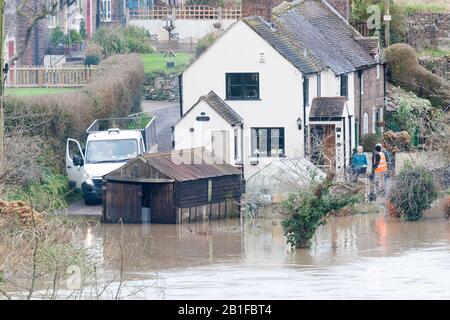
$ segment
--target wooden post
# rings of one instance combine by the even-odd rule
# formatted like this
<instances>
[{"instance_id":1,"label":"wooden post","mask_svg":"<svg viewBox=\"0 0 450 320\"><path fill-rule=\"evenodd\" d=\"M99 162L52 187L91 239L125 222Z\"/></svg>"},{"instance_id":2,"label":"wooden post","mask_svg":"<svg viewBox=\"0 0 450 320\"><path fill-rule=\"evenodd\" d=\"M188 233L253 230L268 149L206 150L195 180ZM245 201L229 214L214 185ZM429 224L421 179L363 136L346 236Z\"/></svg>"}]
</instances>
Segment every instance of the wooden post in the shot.
<instances>
[{"instance_id":1,"label":"wooden post","mask_svg":"<svg viewBox=\"0 0 450 320\"><path fill-rule=\"evenodd\" d=\"M385 20L385 47L388 47L390 44L390 18L391 20L390 13L390 0L386 0L384 1L385 7L385 11L383 20Z\"/></svg>"},{"instance_id":2,"label":"wooden post","mask_svg":"<svg viewBox=\"0 0 450 320\"><path fill-rule=\"evenodd\" d=\"M0 82L1 80L0 87L0 161L2 161L4 157L4 91L3 78L4 56L3 52L4 44L4 20L3 22L4 12L5 0L0 0L0 46L1 50L0 59Z\"/></svg>"}]
</instances>

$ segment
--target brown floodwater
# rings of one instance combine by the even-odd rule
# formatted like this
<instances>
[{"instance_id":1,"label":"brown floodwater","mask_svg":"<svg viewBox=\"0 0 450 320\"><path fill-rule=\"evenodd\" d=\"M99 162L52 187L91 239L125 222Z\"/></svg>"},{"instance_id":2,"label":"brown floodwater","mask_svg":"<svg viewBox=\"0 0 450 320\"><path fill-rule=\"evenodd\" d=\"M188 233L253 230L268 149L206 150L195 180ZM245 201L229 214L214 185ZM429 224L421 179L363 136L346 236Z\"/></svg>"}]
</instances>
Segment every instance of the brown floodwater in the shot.
<instances>
[{"instance_id":1,"label":"brown floodwater","mask_svg":"<svg viewBox=\"0 0 450 320\"><path fill-rule=\"evenodd\" d=\"M82 242L105 267L107 272L116 273L123 269L124 288L148 286L128 298L201 299L343 299L384 298L389 299L450 298L450 221L443 219L409 222L388 218L381 214L364 214L330 219L326 225L318 228L312 249L291 250L287 245L279 219L239 219L187 225L100 225L84 230L81 235Z\"/></svg>"}]
</instances>

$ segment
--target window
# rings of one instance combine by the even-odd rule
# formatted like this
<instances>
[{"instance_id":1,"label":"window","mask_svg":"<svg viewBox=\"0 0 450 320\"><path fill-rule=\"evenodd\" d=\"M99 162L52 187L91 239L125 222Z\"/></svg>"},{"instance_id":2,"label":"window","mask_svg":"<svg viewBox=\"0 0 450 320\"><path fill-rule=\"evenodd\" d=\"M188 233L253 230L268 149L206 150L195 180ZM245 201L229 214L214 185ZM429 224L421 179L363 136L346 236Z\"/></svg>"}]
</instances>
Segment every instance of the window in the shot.
<instances>
[{"instance_id":1,"label":"window","mask_svg":"<svg viewBox=\"0 0 450 320\"><path fill-rule=\"evenodd\" d=\"M213 191L213 183L212 179L209 179L208 182L208 202L211 202L212 201Z\"/></svg>"},{"instance_id":2,"label":"window","mask_svg":"<svg viewBox=\"0 0 450 320\"><path fill-rule=\"evenodd\" d=\"M305 77L303 83L303 102L304 106L308 106L309 104L309 78Z\"/></svg>"},{"instance_id":3,"label":"window","mask_svg":"<svg viewBox=\"0 0 450 320\"><path fill-rule=\"evenodd\" d=\"M368 134L369 132L369 117L368 113L364 113L363 120L363 136Z\"/></svg>"},{"instance_id":4,"label":"window","mask_svg":"<svg viewBox=\"0 0 450 320\"><path fill-rule=\"evenodd\" d=\"M284 128L252 128L251 137L252 157L283 157L285 154L285 145Z\"/></svg>"},{"instance_id":5,"label":"window","mask_svg":"<svg viewBox=\"0 0 450 320\"><path fill-rule=\"evenodd\" d=\"M321 76L319 73L317 76L317 97L321 97Z\"/></svg>"},{"instance_id":6,"label":"window","mask_svg":"<svg viewBox=\"0 0 450 320\"><path fill-rule=\"evenodd\" d=\"M259 100L259 73L226 73L226 98L230 100Z\"/></svg>"},{"instance_id":7,"label":"window","mask_svg":"<svg viewBox=\"0 0 450 320\"><path fill-rule=\"evenodd\" d=\"M101 10L101 20L104 21L111 21L111 0L101 0L102 5Z\"/></svg>"},{"instance_id":8,"label":"window","mask_svg":"<svg viewBox=\"0 0 450 320\"><path fill-rule=\"evenodd\" d=\"M376 119L377 115L376 115L377 113L376 108L373 108L372 115L372 133L376 133Z\"/></svg>"},{"instance_id":9,"label":"window","mask_svg":"<svg viewBox=\"0 0 450 320\"><path fill-rule=\"evenodd\" d=\"M361 73L361 94L364 94L364 75L365 74Z\"/></svg>"},{"instance_id":10,"label":"window","mask_svg":"<svg viewBox=\"0 0 450 320\"><path fill-rule=\"evenodd\" d=\"M348 75L341 75L340 80L340 96L343 96L348 97Z\"/></svg>"}]
</instances>

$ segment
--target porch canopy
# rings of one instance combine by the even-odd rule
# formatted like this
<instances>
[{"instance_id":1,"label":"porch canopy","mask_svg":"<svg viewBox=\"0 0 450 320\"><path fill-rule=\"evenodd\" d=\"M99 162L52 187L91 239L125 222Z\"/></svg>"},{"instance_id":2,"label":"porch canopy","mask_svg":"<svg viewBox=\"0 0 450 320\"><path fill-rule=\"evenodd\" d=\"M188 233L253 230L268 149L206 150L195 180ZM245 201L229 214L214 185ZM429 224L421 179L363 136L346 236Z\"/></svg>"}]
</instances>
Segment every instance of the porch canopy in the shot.
<instances>
[{"instance_id":1,"label":"porch canopy","mask_svg":"<svg viewBox=\"0 0 450 320\"><path fill-rule=\"evenodd\" d=\"M309 116L309 120L312 121L322 122L323 121L341 121L345 115L347 103L347 97L317 97L313 99Z\"/></svg>"}]
</instances>

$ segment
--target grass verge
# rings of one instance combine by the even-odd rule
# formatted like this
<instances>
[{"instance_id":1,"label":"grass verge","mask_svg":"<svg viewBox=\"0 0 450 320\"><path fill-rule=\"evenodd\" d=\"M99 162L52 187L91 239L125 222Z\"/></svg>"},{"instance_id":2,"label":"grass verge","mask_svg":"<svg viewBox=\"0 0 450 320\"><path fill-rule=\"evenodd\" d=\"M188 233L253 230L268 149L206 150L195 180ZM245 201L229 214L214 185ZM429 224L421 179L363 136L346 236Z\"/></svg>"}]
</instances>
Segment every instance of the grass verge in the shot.
<instances>
[{"instance_id":1,"label":"grass verge","mask_svg":"<svg viewBox=\"0 0 450 320\"><path fill-rule=\"evenodd\" d=\"M157 73L170 74L181 73L184 69L192 60L193 54L189 53L176 53L175 57L169 58L170 57L165 57L163 53L153 53L149 54L140 54L144 65L144 72L147 74ZM175 62L175 68L167 68L167 62Z\"/></svg>"}]
</instances>

